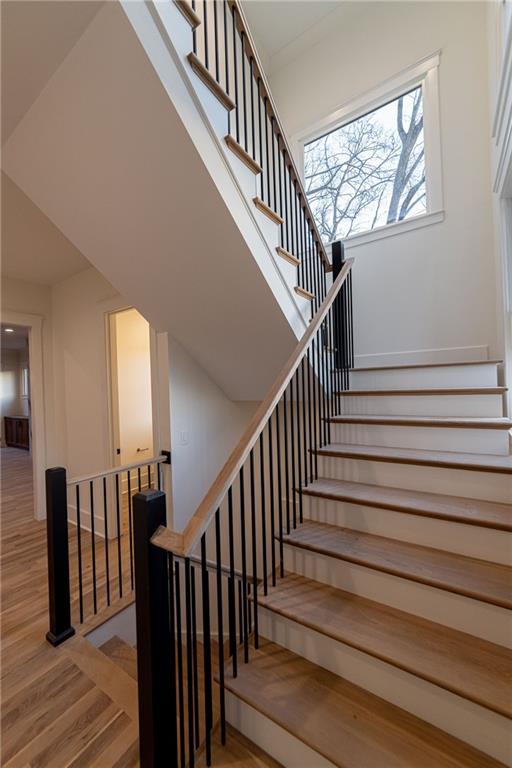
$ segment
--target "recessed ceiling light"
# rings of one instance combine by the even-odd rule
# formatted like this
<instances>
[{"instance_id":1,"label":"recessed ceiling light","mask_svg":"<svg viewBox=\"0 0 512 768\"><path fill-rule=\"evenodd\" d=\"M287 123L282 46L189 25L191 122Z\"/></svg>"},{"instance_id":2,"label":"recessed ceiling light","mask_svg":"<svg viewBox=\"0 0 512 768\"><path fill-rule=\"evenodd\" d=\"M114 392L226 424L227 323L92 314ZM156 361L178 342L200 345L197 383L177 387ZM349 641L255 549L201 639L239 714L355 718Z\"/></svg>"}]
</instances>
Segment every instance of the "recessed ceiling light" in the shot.
<instances>
[{"instance_id":1,"label":"recessed ceiling light","mask_svg":"<svg viewBox=\"0 0 512 768\"><path fill-rule=\"evenodd\" d=\"M14 329L10 328L6 328L4 329L6 333L13 333L14 331Z\"/></svg>"}]
</instances>

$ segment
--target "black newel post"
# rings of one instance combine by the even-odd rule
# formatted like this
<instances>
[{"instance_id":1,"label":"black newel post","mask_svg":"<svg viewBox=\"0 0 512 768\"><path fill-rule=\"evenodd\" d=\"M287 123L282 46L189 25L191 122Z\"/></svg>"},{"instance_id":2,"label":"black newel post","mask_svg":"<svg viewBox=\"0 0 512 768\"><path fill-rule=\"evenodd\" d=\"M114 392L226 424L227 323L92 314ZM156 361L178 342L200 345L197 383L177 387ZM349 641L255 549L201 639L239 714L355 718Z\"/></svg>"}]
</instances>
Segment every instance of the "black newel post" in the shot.
<instances>
[{"instance_id":1,"label":"black newel post","mask_svg":"<svg viewBox=\"0 0 512 768\"><path fill-rule=\"evenodd\" d=\"M334 357L335 369L342 370L345 368L344 353L344 302L343 297L344 287L343 287L333 303L333 319L335 347L335 353ZM333 282L338 277L342 269L344 261L344 244L340 241L334 241L332 247Z\"/></svg>"},{"instance_id":2,"label":"black newel post","mask_svg":"<svg viewBox=\"0 0 512 768\"><path fill-rule=\"evenodd\" d=\"M46 470L45 476L46 482L47 545L49 600L49 630L46 635L46 639L55 647L73 635L75 631L71 624L68 535L66 471L64 468L57 467Z\"/></svg>"},{"instance_id":3,"label":"black newel post","mask_svg":"<svg viewBox=\"0 0 512 768\"><path fill-rule=\"evenodd\" d=\"M150 539L160 525L166 525L165 493L155 490L146 490L135 494L133 502L136 617L137 639L139 733L140 768L174 768L176 764L177 745L176 740L176 703L175 691L171 681L174 670L171 663L171 622L169 606L169 579L167 567L168 552L150 543Z\"/></svg>"}]
</instances>

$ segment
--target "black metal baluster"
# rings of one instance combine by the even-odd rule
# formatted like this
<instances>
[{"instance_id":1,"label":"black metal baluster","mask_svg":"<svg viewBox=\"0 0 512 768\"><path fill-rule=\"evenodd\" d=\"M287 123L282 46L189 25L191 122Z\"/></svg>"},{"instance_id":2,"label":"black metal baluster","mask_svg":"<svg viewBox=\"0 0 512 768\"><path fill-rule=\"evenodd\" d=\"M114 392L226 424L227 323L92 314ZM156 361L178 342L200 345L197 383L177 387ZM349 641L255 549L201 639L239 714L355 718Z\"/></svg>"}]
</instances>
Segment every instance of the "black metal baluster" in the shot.
<instances>
[{"instance_id":1,"label":"black metal baluster","mask_svg":"<svg viewBox=\"0 0 512 768\"><path fill-rule=\"evenodd\" d=\"M82 559L81 536L80 500L80 489L78 483L76 486L76 508L77 530L77 544L78 566L79 599L79 605L80 623L83 623L84 617L83 592L83 580Z\"/></svg>"},{"instance_id":2,"label":"black metal baluster","mask_svg":"<svg viewBox=\"0 0 512 768\"><path fill-rule=\"evenodd\" d=\"M304 486L308 486L308 441L307 430L306 407L306 398L305 375L304 371L305 365L305 358L303 357L300 364L301 376L302 408L303 439L303 455L304 477Z\"/></svg>"},{"instance_id":3,"label":"black metal baluster","mask_svg":"<svg viewBox=\"0 0 512 768\"><path fill-rule=\"evenodd\" d=\"M265 144L266 166L267 199L266 202L271 208L270 177L270 159L269 155L268 132L268 99L265 95L264 100L264 111L265 133Z\"/></svg>"},{"instance_id":4,"label":"black metal baluster","mask_svg":"<svg viewBox=\"0 0 512 768\"><path fill-rule=\"evenodd\" d=\"M250 93L251 115L251 139L252 157L256 162L256 152L255 129L254 100L254 60L252 56L250 58Z\"/></svg>"},{"instance_id":5,"label":"black metal baluster","mask_svg":"<svg viewBox=\"0 0 512 768\"><path fill-rule=\"evenodd\" d=\"M193 679L192 637L191 604L191 573L190 558L185 558L185 605L186 627L186 651L187 673L188 713L188 767L194 768L195 761L194 722L194 702Z\"/></svg>"},{"instance_id":6,"label":"black metal baluster","mask_svg":"<svg viewBox=\"0 0 512 768\"><path fill-rule=\"evenodd\" d=\"M201 541L201 565L202 587L203 623L203 653L204 675L205 719L205 728L206 762L207 766L211 766L211 732L213 724L212 695L212 673L211 650L210 615L209 576L207 565L206 556L206 534L203 534Z\"/></svg>"},{"instance_id":7,"label":"black metal baluster","mask_svg":"<svg viewBox=\"0 0 512 768\"><path fill-rule=\"evenodd\" d=\"M248 140L247 117L247 99L246 76L246 65L245 44L245 32L242 30L240 34L241 42L241 62L242 70L243 110L244 145L245 151L248 152Z\"/></svg>"},{"instance_id":8,"label":"black metal baluster","mask_svg":"<svg viewBox=\"0 0 512 768\"><path fill-rule=\"evenodd\" d=\"M314 443L313 422L312 413L312 399L311 376L309 354L309 350L308 350L304 359L305 361L308 396L308 415L309 453L310 480L312 483L314 476L313 467L314 459L313 455Z\"/></svg>"},{"instance_id":9,"label":"black metal baluster","mask_svg":"<svg viewBox=\"0 0 512 768\"><path fill-rule=\"evenodd\" d=\"M191 610L192 644L192 662L193 684L194 712L194 723L195 745L196 749L199 748L200 742L199 698L198 662L197 647L197 620L196 597L196 588L195 569L191 564L190 571Z\"/></svg>"},{"instance_id":10,"label":"black metal baluster","mask_svg":"<svg viewBox=\"0 0 512 768\"><path fill-rule=\"evenodd\" d=\"M274 485L274 467L273 444L272 421L272 413L268 423L268 440L269 462L269 475L270 497L270 521L271 555L272 579L272 586L276 586L276 569L275 546L275 508Z\"/></svg>"},{"instance_id":11,"label":"black metal baluster","mask_svg":"<svg viewBox=\"0 0 512 768\"><path fill-rule=\"evenodd\" d=\"M105 558L106 589L107 603L108 607L110 604L110 580L109 557L108 519L107 496L106 477L103 477L103 501L104 523Z\"/></svg>"},{"instance_id":12,"label":"black metal baluster","mask_svg":"<svg viewBox=\"0 0 512 768\"><path fill-rule=\"evenodd\" d=\"M175 590L176 612L177 661L178 675L178 693L179 715L180 749L180 756L181 768L185 768L186 764L185 716L184 691L183 656L182 631L181 606L180 573L179 564L177 560L175 563Z\"/></svg>"},{"instance_id":13,"label":"black metal baluster","mask_svg":"<svg viewBox=\"0 0 512 768\"><path fill-rule=\"evenodd\" d=\"M284 248L286 240L285 229L286 224L284 220L283 211L283 180L282 157L282 153L280 145L280 134L277 137L278 163L279 189L279 198L280 200L279 213L283 221L280 227L280 243L282 248Z\"/></svg>"},{"instance_id":14,"label":"black metal baluster","mask_svg":"<svg viewBox=\"0 0 512 768\"><path fill-rule=\"evenodd\" d=\"M298 485L294 501L295 501L298 492L299 504L299 520L301 524L303 521L303 510L302 487L302 462L301 439L300 409L299 384L299 372L297 367L295 374L295 385L296 407L297 433L297 457L298 479Z\"/></svg>"},{"instance_id":15,"label":"black metal baluster","mask_svg":"<svg viewBox=\"0 0 512 768\"><path fill-rule=\"evenodd\" d=\"M147 482L148 488L151 488L152 486L151 475L151 465L148 465L147 468ZM158 468L158 465L156 465L156 468Z\"/></svg>"},{"instance_id":16,"label":"black metal baluster","mask_svg":"<svg viewBox=\"0 0 512 768\"><path fill-rule=\"evenodd\" d=\"M296 473L295 440L295 426L294 409L293 405L294 401L294 388L293 375L289 382L290 400L290 428L291 457L292 479L292 491L291 493L293 526L294 530L297 526L296 501Z\"/></svg>"},{"instance_id":17,"label":"black metal baluster","mask_svg":"<svg viewBox=\"0 0 512 768\"><path fill-rule=\"evenodd\" d=\"M291 252L292 248L290 245L290 239L289 235L290 231L289 226L288 207L287 180L288 167L286 161L286 155L283 149L283 173L284 203L284 213L282 214L285 224L285 233L286 251Z\"/></svg>"},{"instance_id":18,"label":"black metal baluster","mask_svg":"<svg viewBox=\"0 0 512 768\"><path fill-rule=\"evenodd\" d=\"M259 437L260 471L260 494L261 516L262 554L263 580L263 590L265 597L268 592L268 576L267 572L268 568L267 555L267 536L266 513L266 500L265 477L264 442L262 431Z\"/></svg>"},{"instance_id":19,"label":"black metal baluster","mask_svg":"<svg viewBox=\"0 0 512 768\"><path fill-rule=\"evenodd\" d=\"M131 484L131 480L130 469L127 472L128 500L128 511L129 533L129 543L130 565L130 571L131 589L134 590L134 581L133 558L133 536L132 513L132 501Z\"/></svg>"},{"instance_id":20,"label":"black metal baluster","mask_svg":"<svg viewBox=\"0 0 512 768\"><path fill-rule=\"evenodd\" d=\"M193 51L196 55L197 53L197 32L195 26L192 31L193 41ZM192 0L192 8L195 12L196 6L196 0Z\"/></svg>"},{"instance_id":21,"label":"black metal baluster","mask_svg":"<svg viewBox=\"0 0 512 768\"><path fill-rule=\"evenodd\" d=\"M123 593L122 574L122 562L121 539L121 525L120 502L119 473L115 473L116 506L116 514L117 536L117 551L118 569L119 591L119 597L121 598Z\"/></svg>"},{"instance_id":22,"label":"black metal baluster","mask_svg":"<svg viewBox=\"0 0 512 768\"><path fill-rule=\"evenodd\" d=\"M278 402L275 409L276 419L277 462L278 480L278 513L279 535L279 544L280 576L282 579L284 576L284 565L283 520L282 489L281 449L280 429L279 408L279 402Z\"/></svg>"},{"instance_id":23,"label":"black metal baluster","mask_svg":"<svg viewBox=\"0 0 512 768\"><path fill-rule=\"evenodd\" d=\"M311 379L311 385L313 400L313 408L312 412L313 424L313 457L314 469L313 478L316 479L318 475L318 462L317 458L318 438L318 424L317 401L316 374L314 366L314 356L312 346L310 346L308 353L310 365Z\"/></svg>"},{"instance_id":24,"label":"black metal baluster","mask_svg":"<svg viewBox=\"0 0 512 768\"><path fill-rule=\"evenodd\" d=\"M137 473L138 491L140 494L141 490L141 467L138 467L137 469Z\"/></svg>"},{"instance_id":25,"label":"black metal baluster","mask_svg":"<svg viewBox=\"0 0 512 768\"><path fill-rule=\"evenodd\" d=\"M263 137L261 121L261 106L262 102L261 91L261 79L259 76L257 80L258 104L258 123L259 145L259 150L260 166L262 170L260 174L260 194L262 201L264 198L264 172L263 149Z\"/></svg>"},{"instance_id":26,"label":"black metal baluster","mask_svg":"<svg viewBox=\"0 0 512 768\"><path fill-rule=\"evenodd\" d=\"M219 58L219 52L218 29L217 0L214 0L213 4L214 24L214 44L215 66L215 73L216 81L220 83Z\"/></svg>"},{"instance_id":27,"label":"black metal baluster","mask_svg":"<svg viewBox=\"0 0 512 768\"><path fill-rule=\"evenodd\" d=\"M275 149L275 120L273 115L271 118L271 130L272 152L272 161L273 183L273 210L277 212L278 210L277 196L276 185L276 172Z\"/></svg>"},{"instance_id":28,"label":"black metal baluster","mask_svg":"<svg viewBox=\"0 0 512 768\"><path fill-rule=\"evenodd\" d=\"M93 482L92 479L89 483L90 511L91 527L91 546L92 568L93 592L93 609L95 615L97 612L97 596L96 573L96 550L95 533L94 510L94 495Z\"/></svg>"},{"instance_id":29,"label":"black metal baluster","mask_svg":"<svg viewBox=\"0 0 512 768\"><path fill-rule=\"evenodd\" d=\"M206 69L209 69L209 58L208 35L208 21L207 10L208 0L204 0L203 5L203 14L204 36L204 62Z\"/></svg>"},{"instance_id":30,"label":"black metal baluster","mask_svg":"<svg viewBox=\"0 0 512 768\"><path fill-rule=\"evenodd\" d=\"M290 479L288 455L288 418L287 395L287 390L285 390L283 394L283 425L285 454L285 478L286 500L286 522L287 534L290 534L291 526L290 495Z\"/></svg>"},{"instance_id":31,"label":"black metal baluster","mask_svg":"<svg viewBox=\"0 0 512 768\"><path fill-rule=\"evenodd\" d=\"M171 688L173 699L171 706L171 720L170 725L172 732L175 749L173 756L175 768L178 768L178 747L177 724L178 717L177 704L177 695L178 691L177 674L176 640L181 644L181 634L177 639L176 630L175 601L174 556L170 551L167 557L167 562L169 602L169 624L171 641L170 652Z\"/></svg>"},{"instance_id":32,"label":"black metal baluster","mask_svg":"<svg viewBox=\"0 0 512 768\"><path fill-rule=\"evenodd\" d=\"M227 0L224 0L223 5L223 22L224 44L224 57L225 75L226 93L230 96L229 64L229 55L228 32L228 24L227 20L228 8L228 4ZM231 113L228 109L228 134L231 134Z\"/></svg>"},{"instance_id":33,"label":"black metal baluster","mask_svg":"<svg viewBox=\"0 0 512 768\"><path fill-rule=\"evenodd\" d=\"M223 628L223 608L222 585L221 535L220 524L220 511L218 508L215 514L216 567L217 612L217 631L218 653L219 679L220 724L221 738L221 744L225 745L226 739L225 691L224 678L224 651Z\"/></svg>"},{"instance_id":34,"label":"black metal baluster","mask_svg":"<svg viewBox=\"0 0 512 768\"><path fill-rule=\"evenodd\" d=\"M248 611L247 574L246 532L245 525L245 498L244 475L244 467L242 466L239 473L240 509L241 541L242 582L242 594L243 602L242 606L243 612L243 632L244 654L244 662L247 663L249 659L248 624Z\"/></svg>"},{"instance_id":35,"label":"black metal baluster","mask_svg":"<svg viewBox=\"0 0 512 768\"><path fill-rule=\"evenodd\" d=\"M230 652L232 659L232 665L233 677L237 678L237 654L236 631L236 615L235 592L234 544L233 525L233 513L232 486L228 491L228 535L229 553L230 575L228 585L228 600L229 622L229 640Z\"/></svg>"},{"instance_id":36,"label":"black metal baluster","mask_svg":"<svg viewBox=\"0 0 512 768\"><path fill-rule=\"evenodd\" d=\"M254 647L258 648L259 643L258 622L257 587L257 543L256 520L255 480L254 475L254 449L250 450L250 485L251 507L251 528L252 550L252 565L253 587L254 621Z\"/></svg>"},{"instance_id":37,"label":"black metal baluster","mask_svg":"<svg viewBox=\"0 0 512 768\"><path fill-rule=\"evenodd\" d=\"M236 140L240 145L240 126L239 111L238 88L238 74L237 51L236 14L236 7L232 4L232 29L233 49L234 71L233 69L235 100L235 112L236 134Z\"/></svg>"}]
</instances>

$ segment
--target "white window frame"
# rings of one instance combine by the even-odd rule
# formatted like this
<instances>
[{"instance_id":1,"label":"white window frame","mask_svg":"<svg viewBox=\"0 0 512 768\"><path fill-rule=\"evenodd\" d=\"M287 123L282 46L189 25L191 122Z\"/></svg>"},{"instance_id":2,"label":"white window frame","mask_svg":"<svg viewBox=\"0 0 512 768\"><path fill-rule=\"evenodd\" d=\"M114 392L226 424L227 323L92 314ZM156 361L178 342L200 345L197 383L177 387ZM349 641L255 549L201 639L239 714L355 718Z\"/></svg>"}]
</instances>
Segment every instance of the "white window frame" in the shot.
<instances>
[{"instance_id":1,"label":"white window frame","mask_svg":"<svg viewBox=\"0 0 512 768\"><path fill-rule=\"evenodd\" d=\"M305 145L344 125L373 111L413 89L421 86L423 103L425 160L426 212L406 219L349 236L343 240L350 246L362 245L372 241L410 231L414 229L443 221L444 217L439 97L439 68L441 52L437 51L412 65L365 94L337 108L327 116L295 134L292 139L302 179L304 180L304 153Z\"/></svg>"}]
</instances>

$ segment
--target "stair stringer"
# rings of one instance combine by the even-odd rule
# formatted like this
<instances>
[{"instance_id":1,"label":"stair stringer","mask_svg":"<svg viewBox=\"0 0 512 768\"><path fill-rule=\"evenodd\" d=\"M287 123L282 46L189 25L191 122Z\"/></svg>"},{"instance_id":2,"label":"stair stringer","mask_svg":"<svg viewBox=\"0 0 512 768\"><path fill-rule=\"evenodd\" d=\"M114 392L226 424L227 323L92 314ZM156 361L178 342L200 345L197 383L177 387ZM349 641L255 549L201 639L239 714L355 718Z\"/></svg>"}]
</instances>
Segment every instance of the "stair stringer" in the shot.
<instances>
[{"instance_id":1,"label":"stair stringer","mask_svg":"<svg viewBox=\"0 0 512 768\"><path fill-rule=\"evenodd\" d=\"M256 218L210 128L176 66L145 3L129 3L131 13L142 17L141 25L164 58L175 93L194 128L193 137L163 86L120 3L105 4L27 113L4 147L4 170L126 299L146 317L156 330L170 332L232 400L260 400L307 325L299 301L275 262L276 256L255 224ZM208 168L201 153L208 152Z\"/></svg>"}]
</instances>

